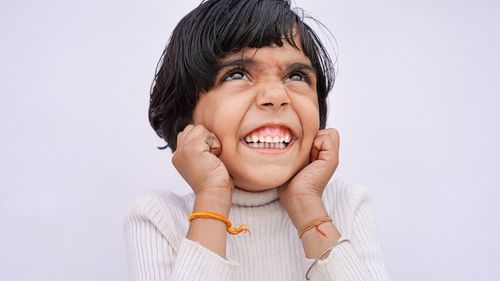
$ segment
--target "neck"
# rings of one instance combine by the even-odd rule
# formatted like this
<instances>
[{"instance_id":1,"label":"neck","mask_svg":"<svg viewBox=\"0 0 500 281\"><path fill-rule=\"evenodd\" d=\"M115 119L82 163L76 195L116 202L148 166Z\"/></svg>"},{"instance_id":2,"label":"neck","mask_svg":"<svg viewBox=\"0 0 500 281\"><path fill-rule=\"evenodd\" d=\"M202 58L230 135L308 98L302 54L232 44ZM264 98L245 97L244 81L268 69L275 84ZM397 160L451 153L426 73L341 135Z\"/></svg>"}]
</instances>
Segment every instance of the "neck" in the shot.
<instances>
[{"instance_id":1,"label":"neck","mask_svg":"<svg viewBox=\"0 0 500 281\"><path fill-rule=\"evenodd\" d=\"M233 197L232 201L234 205L249 207L255 207L269 204L279 199L277 188L270 188L265 190L257 191L251 191L240 188L235 186L233 190Z\"/></svg>"}]
</instances>

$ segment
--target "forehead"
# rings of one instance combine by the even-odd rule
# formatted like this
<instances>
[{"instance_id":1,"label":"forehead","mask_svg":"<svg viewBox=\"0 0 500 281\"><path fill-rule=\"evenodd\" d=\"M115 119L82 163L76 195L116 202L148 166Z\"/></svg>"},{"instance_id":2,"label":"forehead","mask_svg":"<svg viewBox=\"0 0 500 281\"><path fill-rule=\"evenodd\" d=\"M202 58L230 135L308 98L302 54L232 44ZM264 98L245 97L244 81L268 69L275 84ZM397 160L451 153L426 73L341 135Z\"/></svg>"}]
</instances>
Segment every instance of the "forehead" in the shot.
<instances>
[{"instance_id":1,"label":"forehead","mask_svg":"<svg viewBox=\"0 0 500 281\"><path fill-rule=\"evenodd\" d=\"M263 64L274 67L296 63L301 63L310 65L311 63L310 59L306 56L302 50L294 47L287 43L284 43L283 46L274 45L269 47L255 48L246 48L239 50L234 50L224 56L220 59L221 65L228 61L239 60L246 60L255 62L257 64Z\"/></svg>"}]
</instances>

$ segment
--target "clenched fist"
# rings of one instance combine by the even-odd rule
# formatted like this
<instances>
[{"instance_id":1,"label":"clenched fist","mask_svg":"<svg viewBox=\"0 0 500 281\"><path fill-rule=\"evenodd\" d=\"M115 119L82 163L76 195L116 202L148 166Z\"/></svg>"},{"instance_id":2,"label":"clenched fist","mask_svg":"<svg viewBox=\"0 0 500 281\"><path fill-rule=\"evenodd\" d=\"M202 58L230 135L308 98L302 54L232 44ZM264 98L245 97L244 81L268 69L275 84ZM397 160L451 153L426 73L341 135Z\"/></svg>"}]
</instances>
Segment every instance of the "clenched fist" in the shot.
<instances>
[{"instance_id":1,"label":"clenched fist","mask_svg":"<svg viewBox=\"0 0 500 281\"><path fill-rule=\"evenodd\" d=\"M181 175L191 187L197 197L205 197L218 198L224 202L231 204L233 182L224 164L218 157L221 153L221 144L217 137L205 127L202 125L193 125L189 124L177 136L177 149L172 158L172 163Z\"/></svg>"},{"instance_id":2,"label":"clenched fist","mask_svg":"<svg viewBox=\"0 0 500 281\"><path fill-rule=\"evenodd\" d=\"M310 153L310 163L300 171L285 185L278 188L278 194L283 205L295 226L300 227L316 217L307 217L305 210L312 210L317 206L322 204L321 199L325 188L335 171L339 163L339 145L340 141L338 131L332 127L328 129L320 130L315 137Z\"/></svg>"}]
</instances>

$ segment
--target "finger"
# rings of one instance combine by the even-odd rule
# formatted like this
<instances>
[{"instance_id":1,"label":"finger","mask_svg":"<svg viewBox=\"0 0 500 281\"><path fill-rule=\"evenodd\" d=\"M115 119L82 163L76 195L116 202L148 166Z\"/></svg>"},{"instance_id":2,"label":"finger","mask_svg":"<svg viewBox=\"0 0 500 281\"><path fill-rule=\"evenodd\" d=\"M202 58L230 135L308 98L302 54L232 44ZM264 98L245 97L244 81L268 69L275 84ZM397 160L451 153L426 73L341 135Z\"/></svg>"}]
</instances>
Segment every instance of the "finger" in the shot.
<instances>
[{"instance_id":1,"label":"finger","mask_svg":"<svg viewBox=\"0 0 500 281\"><path fill-rule=\"evenodd\" d=\"M218 157L221 153L221 144L218 138L213 133L209 132L205 135L205 141L206 147L205 151L207 151L213 154Z\"/></svg>"},{"instance_id":2,"label":"finger","mask_svg":"<svg viewBox=\"0 0 500 281\"><path fill-rule=\"evenodd\" d=\"M202 138L205 134L209 132L205 126L201 125L193 125L195 126L191 127L189 131L182 133L183 141L186 144L194 142L198 144L198 148L204 141L204 139Z\"/></svg>"},{"instance_id":3,"label":"finger","mask_svg":"<svg viewBox=\"0 0 500 281\"><path fill-rule=\"evenodd\" d=\"M314 139L310 154L310 158L311 162L314 161L318 160L320 151L321 151L324 139L324 136L319 136Z\"/></svg>"},{"instance_id":4,"label":"finger","mask_svg":"<svg viewBox=\"0 0 500 281\"><path fill-rule=\"evenodd\" d=\"M338 148L339 148L336 133L332 133L330 134L324 134L316 137L313 143L311 150L311 161L319 160L330 160L333 158L338 158Z\"/></svg>"},{"instance_id":5,"label":"finger","mask_svg":"<svg viewBox=\"0 0 500 281\"><path fill-rule=\"evenodd\" d=\"M320 130L317 136L328 136L333 142L336 145L337 149L338 150L340 142L340 138L338 130L334 128L327 128L329 129Z\"/></svg>"},{"instance_id":6,"label":"finger","mask_svg":"<svg viewBox=\"0 0 500 281\"><path fill-rule=\"evenodd\" d=\"M183 135L183 131L182 131L178 133L177 136L177 142L176 140L177 147L183 146L182 145Z\"/></svg>"},{"instance_id":7,"label":"finger","mask_svg":"<svg viewBox=\"0 0 500 281\"><path fill-rule=\"evenodd\" d=\"M326 135L337 135L338 137L339 133L338 130L334 128L326 128L328 129L323 129L318 131L317 136Z\"/></svg>"},{"instance_id":8,"label":"finger","mask_svg":"<svg viewBox=\"0 0 500 281\"><path fill-rule=\"evenodd\" d=\"M220 155L221 151L221 144L217 137L204 126L202 125L195 125L187 132L183 133L182 137L186 143L191 143L202 151L210 152L216 155L216 156Z\"/></svg>"},{"instance_id":9,"label":"finger","mask_svg":"<svg viewBox=\"0 0 500 281\"><path fill-rule=\"evenodd\" d=\"M316 160L318 159L318 155L320 151L321 146L320 143L320 138L325 135L329 134L329 129L321 129L323 130L319 130L313 142L310 153L310 160L311 162Z\"/></svg>"},{"instance_id":10,"label":"finger","mask_svg":"<svg viewBox=\"0 0 500 281\"><path fill-rule=\"evenodd\" d=\"M313 146L312 150L311 148L310 158L310 162L312 162L318 160L318 158L319 150L318 150Z\"/></svg>"},{"instance_id":11,"label":"finger","mask_svg":"<svg viewBox=\"0 0 500 281\"><path fill-rule=\"evenodd\" d=\"M184 143L184 141L186 134L190 131L191 131L194 126L195 125L189 124L188 125L184 127L184 129L177 134L177 145L178 147Z\"/></svg>"},{"instance_id":12,"label":"finger","mask_svg":"<svg viewBox=\"0 0 500 281\"><path fill-rule=\"evenodd\" d=\"M184 138L185 138L184 142L189 142L200 137L200 136L204 135L209 132L207 128L205 126L201 125L195 125L191 127L190 130L184 133L183 134Z\"/></svg>"},{"instance_id":13,"label":"finger","mask_svg":"<svg viewBox=\"0 0 500 281\"><path fill-rule=\"evenodd\" d=\"M337 130L333 128L327 130L329 130L329 132L328 136L332 139L333 143L335 146L337 151L339 150L340 142L340 136L338 130Z\"/></svg>"}]
</instances>

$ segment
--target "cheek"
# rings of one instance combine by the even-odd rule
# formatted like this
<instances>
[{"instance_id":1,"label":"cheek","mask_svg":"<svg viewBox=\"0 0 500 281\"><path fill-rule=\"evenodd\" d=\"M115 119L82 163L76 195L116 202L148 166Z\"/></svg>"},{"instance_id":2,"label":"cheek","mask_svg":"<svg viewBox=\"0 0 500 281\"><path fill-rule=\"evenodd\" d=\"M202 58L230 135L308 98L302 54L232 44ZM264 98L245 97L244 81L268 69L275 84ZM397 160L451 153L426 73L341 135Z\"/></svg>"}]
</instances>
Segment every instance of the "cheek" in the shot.
<instances>
[{"instance_id":1,"label":"cheek","mask_svg":"<svg viewBox=\"0 0 500 281\"><path fill-rule=\"evenodd\" d=\"M234 139L236 135L243 111L241 105L238 107L239 102L226 98L218 93L210 93L210 92L201 97L193 114L195 124L202 124L210 131L214 133L219 139L223 143L232 138Z\"/></svg>"},{"instance_id":2,"label":"cheek","mask_svg":"<svg viewBox=\"0 0 500 281\"><path fill-rule=\"evenodd\" d=\"M229 147L233 145L238 139L238 129L242 119L241 115L241 110L238 110L230 106L225 105L216 109L215 111L208 112L210 122L207 124L213 132L220 140L224 149L225 146Z\"/></svg>"},{"instance_id":3,"label":"cheek","mask_svg":"<svg viewBox=\"0 0 500 281\"><path fill-rule=\"evenodd\" d=\"M302 137L300 143L300 160L298 164L302 166L307 165L309 162L310 151L314 140L319 130L320 122L319 115L319 111L317 103L317 99L307 98L303 98L293 105L296 111L301 124L302 130Z\"/></svg>"},{"instance_id":4,"label":"cheek","mask_svg":"<svg viewBox=\"0 0 500 281\"><path fill-rule=\"evenodd\" d=\"M298 116L302 126L303 132L303 137L308 138L312 135L313 139L319 130L320 125L319 110L318 102L316 96L311 95L309 96L300 96L296 97L293 101L293 106Z\"/></svg>"}]
</instances>

